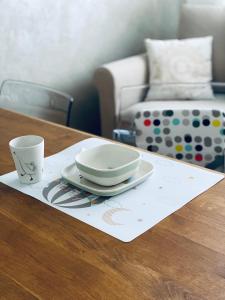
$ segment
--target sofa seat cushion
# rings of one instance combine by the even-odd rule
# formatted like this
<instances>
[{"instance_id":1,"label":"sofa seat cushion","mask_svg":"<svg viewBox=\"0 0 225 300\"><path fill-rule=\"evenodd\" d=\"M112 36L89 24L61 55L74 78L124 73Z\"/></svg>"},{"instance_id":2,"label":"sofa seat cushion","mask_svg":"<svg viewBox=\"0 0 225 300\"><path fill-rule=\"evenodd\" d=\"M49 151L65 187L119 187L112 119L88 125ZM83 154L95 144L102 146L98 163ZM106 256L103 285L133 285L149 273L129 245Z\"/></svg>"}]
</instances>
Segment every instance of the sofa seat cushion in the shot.
<instances>
[{"instance_id":1,"label":"sofa seat cushion","mask_svg":"<svg viewBox=\"0 0 225 300\"><path fill-rule=\"evenodd\" d=\"M151 110L140 110L136 115L135 121L136 145L141 148L191 163L210 168L216 168L224 165L224 158L223 154L224 150L224 138L225 134L224 123L225 120L224 113L219 110L211 109L205 106L205 109L188 109L184 110L182 109L153 111Z\"/></svg>"},{"instance_id":2,"label":"sofa seat cushion","mask_svg":"<svg viewBox=\"0 0 225 300\"><path fill-rule=\"evenodd\" d=\"M202 100L180 101L158 101L140 102L131 106L120 113L120 123L118 126L125 129L131 129L137 112L145 110L150 110L156 112L162 110L204 110L208 109L215 110L219 110L225 113L225 94L215 94L215 99L211 100Z\"/></svg>"}]
</instances>

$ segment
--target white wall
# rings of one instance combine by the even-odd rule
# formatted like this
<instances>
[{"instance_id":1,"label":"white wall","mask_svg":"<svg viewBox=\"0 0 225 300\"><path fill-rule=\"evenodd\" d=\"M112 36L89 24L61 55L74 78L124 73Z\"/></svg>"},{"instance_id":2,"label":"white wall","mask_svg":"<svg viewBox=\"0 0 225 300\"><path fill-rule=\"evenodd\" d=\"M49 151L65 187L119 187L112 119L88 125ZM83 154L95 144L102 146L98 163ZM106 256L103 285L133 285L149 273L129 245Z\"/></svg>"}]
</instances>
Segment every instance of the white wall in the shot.
<instances>
[{"instance_id":1,"label":"white wall","mask_svg":"<svg viewBox=\"0 0 225 300\"><path fill-rule=\"evenodd\" d=\"M147 37L157 38L174 37L176 30L180 0L0 0L0 81L8 78L32 81L45 84L73 94L76 100L73 113L73 125L81 129L97 133L99 129L99 112L97 94L90 83L95 68L103 63L144 51L143 40Z\"/></svg>"}]
</instances>

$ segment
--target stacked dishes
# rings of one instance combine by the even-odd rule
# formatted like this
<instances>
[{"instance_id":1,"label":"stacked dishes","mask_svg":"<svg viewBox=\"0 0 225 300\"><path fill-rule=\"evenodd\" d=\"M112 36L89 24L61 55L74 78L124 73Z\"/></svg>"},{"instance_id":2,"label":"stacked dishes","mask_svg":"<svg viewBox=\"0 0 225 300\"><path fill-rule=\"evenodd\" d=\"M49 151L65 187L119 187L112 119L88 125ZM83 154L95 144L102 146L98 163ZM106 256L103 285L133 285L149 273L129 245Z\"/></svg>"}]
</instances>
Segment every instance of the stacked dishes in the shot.
<instances>
[{"instance_id":1,"label":"stacked dishes","mask_svg":"<svg viewBox=\"0 0 225 300\"><path fill-rule=\"evenodd\" d=\"M76 156L76 165L81 175L86 179L99 185L106 186L113 186L118 184L132 177L137 170L139 166L140 162L140 154L137 150L120 145L114 144L106 144L83 151Z\"/></svg>"},{"instance_id":2,"label":"stacked dishes","mask_svg":"<svg viewBox=\"0 0 225 300\"><path fill-rule=\"evenodd\" d=\"M136 186L146 180L153 172L153 166L150 162L141 159L141 155L135 148L131 148L122 145L109 143L82 151L76 156L75 162L62 170L62 176L66 181L80 189L94 195L105 196L114 196L122 193Z\"/></svg>"}]
</instances>

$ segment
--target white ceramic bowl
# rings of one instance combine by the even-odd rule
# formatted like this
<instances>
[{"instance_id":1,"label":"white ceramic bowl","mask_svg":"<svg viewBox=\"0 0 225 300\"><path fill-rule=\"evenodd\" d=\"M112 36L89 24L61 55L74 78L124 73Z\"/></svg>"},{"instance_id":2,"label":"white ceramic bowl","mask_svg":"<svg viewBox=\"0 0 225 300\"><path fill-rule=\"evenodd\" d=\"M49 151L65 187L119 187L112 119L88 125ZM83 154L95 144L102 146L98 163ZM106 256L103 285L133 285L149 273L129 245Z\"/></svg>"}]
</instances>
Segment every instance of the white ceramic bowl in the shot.
<instances>
[{"instance_id":1,"label":"white ceramic bowl","mask_svg":"<svg viewBox=\"0 0 225 300\"><path fill-rule=\"evenodd\" d=\"M86 150L80 153L76 157L76 164L79 171L82 176L87 179L100 185L107 186L112 186L122 182L126 180L132 176L138 168L140 160L140 154L137 150L120 145L114 144L107 144L99 146Z\"/></svg>"}]
</instances>

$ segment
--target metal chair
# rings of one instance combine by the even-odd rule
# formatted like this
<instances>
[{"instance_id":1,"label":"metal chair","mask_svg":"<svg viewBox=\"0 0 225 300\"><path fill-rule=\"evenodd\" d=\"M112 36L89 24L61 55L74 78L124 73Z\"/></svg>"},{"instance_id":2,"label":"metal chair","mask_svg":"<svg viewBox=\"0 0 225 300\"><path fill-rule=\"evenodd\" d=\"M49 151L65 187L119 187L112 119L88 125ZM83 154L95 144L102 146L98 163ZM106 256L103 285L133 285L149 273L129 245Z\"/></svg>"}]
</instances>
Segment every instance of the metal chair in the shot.
<instances>
[{"instance_id":1,"label":"metal chair","mask_svg":"<svg viewBox=\"0 0 225 300\"><path fill-rule=\"evenodd\" d=\"M12 80L9 79L2 82L0 89L0 107L3 108L33 116L64 125L69 126L70 124L70 119L73 100L74 100L72 96L68 94L62 92L42 85L24 81Z\"/></svg>"}]
</instances>

